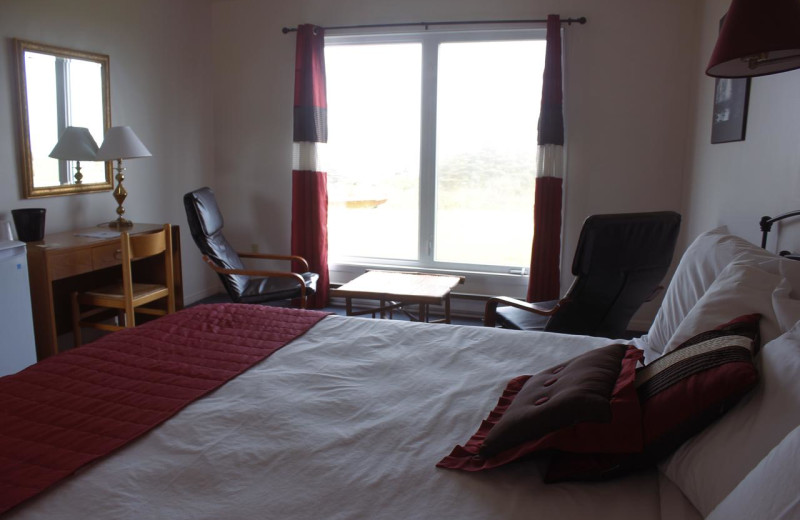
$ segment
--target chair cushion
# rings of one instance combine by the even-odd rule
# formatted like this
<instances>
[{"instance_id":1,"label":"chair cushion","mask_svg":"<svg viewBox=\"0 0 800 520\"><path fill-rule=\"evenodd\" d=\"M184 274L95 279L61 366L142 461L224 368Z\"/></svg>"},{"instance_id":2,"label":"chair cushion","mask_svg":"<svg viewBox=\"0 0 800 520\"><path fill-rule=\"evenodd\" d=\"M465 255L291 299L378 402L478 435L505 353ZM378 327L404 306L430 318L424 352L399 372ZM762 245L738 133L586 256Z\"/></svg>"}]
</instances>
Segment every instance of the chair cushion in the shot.
<instances>
[{"instance_id":1,"label":"chair cushion","mask_svg":"<svg viewBox=\"0 0 800 520\"><path fill-rule=\"evenodd\" d=\"M661 273L661 277L655 276L657 285L670 265L682 217L674 211L594 215L587 218L582 228L572 265L572 275L583 276L593 273L610 273L649 270Z\"/></svg>"},{"instance_id":2,"label":"chair cushion","mask_svg":"<svg viewBox=\"0 0 800 520\"><path fill-rule=\"evenodd\" d=\"M274 277L250 277L247 282L244 289L239 297L234 299L237 303L259 303L269 301L275 301L288 299L300 296L300 291L299 284L295 279L287 277ZM301 274L305 282L307 295L315 294L319 275L315 273L307 272Z\"/></svg>"},{"instance_id":3,"label":"chair cushion","mask_svg":"<svg viewBox=\"0 0 800 520\"><path fill-rule=\"evenodd\" d=\"M522 330L544 330L549 318L548 316L544 316L522 309L510 306L498 307L496 312L497 322L501 327ZM553 307L557 302L557 300L541 303L540 305L547 308Z\"/></svg>"},{"instance_id":4,"label":"chair cushion","mask_svg":"<svg viewBox=\"0 0 800 520\"><path fill-rule=\"evenodd\" d=\"M213 191L206 186L184 195L184 205L191 234L199 250L218 266L224 269L244 269L243 263L235 250L228 242L221 231L224 224L222 215L217 205ZM228 293L234 301L238 301L248 286L249 276L217 273Z\"/></svg>"},{"instance_id":5,"label":"chair cushion","mask_svg":"<svg viewBox=\"0 0 800 520\"><path fill-rule=\"evenodd\" d=\"M209 188L205 187L197 190L187 195L189 195L198 215L200 225L204 234L209 237L220 231L224 225L224 220L216 202L215 196Z\"/></svg>"}]
</instances>

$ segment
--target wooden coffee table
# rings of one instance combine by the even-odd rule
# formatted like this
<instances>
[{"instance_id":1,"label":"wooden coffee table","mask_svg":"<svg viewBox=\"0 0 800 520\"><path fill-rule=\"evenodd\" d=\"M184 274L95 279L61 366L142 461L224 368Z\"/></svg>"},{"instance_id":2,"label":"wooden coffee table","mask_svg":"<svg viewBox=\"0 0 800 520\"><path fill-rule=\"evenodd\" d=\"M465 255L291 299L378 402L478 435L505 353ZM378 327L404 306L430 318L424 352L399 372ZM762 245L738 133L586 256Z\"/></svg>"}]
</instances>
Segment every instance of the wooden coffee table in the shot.
<instances>
[{"instance_id":1,"label":"wooden coffee table","mask_svg":"<svg viewBox=\"0 0 800 520\"><path fill-rule=\"evenodd\" d=\"M450 304L451 291L456 285L464 283L465 277L461 276L406 272L374 270L366 273L332 291L332 296L344 297L346 302L346 312L348 316L380 313L380 318L385 318L388 311L390 319L395 309L403 312L415 321L429 322L429 305L444 305L444 319L431 322L451 323ZM366 310L352 311L352 298L379 300L379 307ZM418 315L414 315L406 309L406 305L418 305Z\"/></svg>"}]
</instances>

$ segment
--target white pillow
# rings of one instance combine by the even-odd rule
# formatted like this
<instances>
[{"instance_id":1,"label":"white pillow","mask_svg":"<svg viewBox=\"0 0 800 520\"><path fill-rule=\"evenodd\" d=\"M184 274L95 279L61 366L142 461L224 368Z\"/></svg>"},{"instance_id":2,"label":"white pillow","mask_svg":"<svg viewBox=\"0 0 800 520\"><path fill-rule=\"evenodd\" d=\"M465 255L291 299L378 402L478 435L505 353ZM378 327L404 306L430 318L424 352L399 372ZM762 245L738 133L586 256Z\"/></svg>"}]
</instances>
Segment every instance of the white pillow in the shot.
<instances>
[{"instance_id":1,"label":"white pillow","mask_svg":"<svg viewBox=\"0 0 800 520\"><path fill-rule=\"evenodd\" d=\"M772 273L755 266L735 261L724 268L708 289L677 328L664 350L665 354L673 351L687 340L702 332L711 330L740 316L757 313L761 315L760 326L761 344L765 344L784 333L800 319L800 301L790 298L791 286L788 280L778 273ZM788 326L781 327L775 311L776 307L780 309L784 320L793 318Z\"/></svg>"},{"instance_id":2,"label":"white pillow","mask_svg":"<svg viewBox=\"0 0 800 520\"><path fill-rule=\"evenodd\" d=\"M799 319L796 314L795 305L785 303L788 300L795 304L800 298L800 261L787 259L788 258L779 257L758 264L759 268L778 274L784 278L789 283L790 289L788 296L773 301L773 309L775 312L777 320L782 330L785 331L793 327L795 322Z\"/></svg>"},{"instance_id":3,"label":"white pillow","mask_svg":"<svg viewBox=\"0 0 800 520\"><path fill-rule=\"evenodd\" d=\"M679 325L723 269L734 260L751 263L757 263L777 258L777 256L752 244L741 238L727 233L727 228L721 227L702 234L696 238L683 255L667 289L661 306L648 333L635 341L636 346L648 352L663 353L667 344Z\"/></svg>"},{"instance_id":4,"label":"white pillow","mask_svg":"<svg viewBox=\"0 0 800 520\"><path fill-rule=\"evenodd\" d=\"M756 388L724 416L684 444L671 456L659 465L662 472L676 484L703 516L707 516L783 438L800 424L800 322L790 330L764 346L756 360L761 364L760 381Z\"/></svg>"},{"instance_id":5,"label":"white pillow","mask_svg":"<svg viewBox=\"0 0 800 520\"><path fill-rule=\"evenodd\" d=\"M772 520L795 520L800 518L800 492L797 487L800 482L800 465L797 460L800 449L800 426L788 434L739 484L708 516L708 520L749 520L759 518L766 518Z\"/></svg>"}]
</instances>

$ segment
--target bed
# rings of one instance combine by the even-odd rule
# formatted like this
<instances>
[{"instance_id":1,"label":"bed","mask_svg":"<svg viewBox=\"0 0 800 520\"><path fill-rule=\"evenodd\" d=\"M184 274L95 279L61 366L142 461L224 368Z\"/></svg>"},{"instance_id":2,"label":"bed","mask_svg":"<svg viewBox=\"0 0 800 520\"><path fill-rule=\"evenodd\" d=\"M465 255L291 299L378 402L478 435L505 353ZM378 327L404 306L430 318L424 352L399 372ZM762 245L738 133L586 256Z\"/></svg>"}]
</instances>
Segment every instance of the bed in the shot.
<instances>
[{"instance_id":1,"label":"bed","mask_svg":"<svg viewBox=\"0 0 800 520\"><path fill-rule=\"evenodd\" d=\"M473 327L325 316L272 354L190 403L148 431L8 510L4 519L148 518L403 519L452 518L465 519L580 518L649 519L746 518L798 518L800 507L796 485L800 476L795 464L800 448L800 300L792 287L800 287L800 264L775 256L719 229L698 237L681 260L650 332L628 343L600 338ZM436 467L457 446L465 445L496 405L510 379L523 374L535 374L615 343L640 349L643 363L652 364L694 336L738 317L761 314L757 327L761 338L753 360L760 377L724 414L656 463L604 480L544 483L553 459L550 451L482 471L463 471ZM180 312L211 323L209 316L231 317L252 306L226 304L191 308ZM148 335L148 325L114 334L101 341L132 341L130 334ZM14 430L14 417L2 406L0 435ZM6 400L5 387L24 373L0 379L0 395ZM240 339L226 335L223 342L234 343Z\"/></svg>"}]
</instances>

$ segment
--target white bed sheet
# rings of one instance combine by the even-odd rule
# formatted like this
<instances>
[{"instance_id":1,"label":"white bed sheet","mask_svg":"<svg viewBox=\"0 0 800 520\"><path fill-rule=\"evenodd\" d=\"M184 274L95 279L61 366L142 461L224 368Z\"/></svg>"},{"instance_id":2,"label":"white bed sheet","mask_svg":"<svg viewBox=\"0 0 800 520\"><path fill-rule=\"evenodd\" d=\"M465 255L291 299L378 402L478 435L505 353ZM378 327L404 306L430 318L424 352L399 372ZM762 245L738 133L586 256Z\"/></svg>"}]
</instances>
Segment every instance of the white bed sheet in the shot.
<instances>
[{"instance_id":1,"label":"white bed sheet","mask_svg":"<svg viewBox=\"0 0 800 520\"><path fill-rule=\"evenodd\" d=\"M191 404L172 419L111 456L87 468L7 515L9 519L240 519L483 519L658 519L694 518L689 503L670 508L661 503L659 476L654 470L606 483L543 484L539 464L525 462L475 474L435 468L435 464L457 444L465 442L493 407L506 382L514 376L538 371L610 341L604 339L448 325L434 325L329 316L292 343L210 395ZM677 516L663 517L663 511L690 511ZM667 500L685 501L679 493Z\"/></svg>"}]
</instances>

